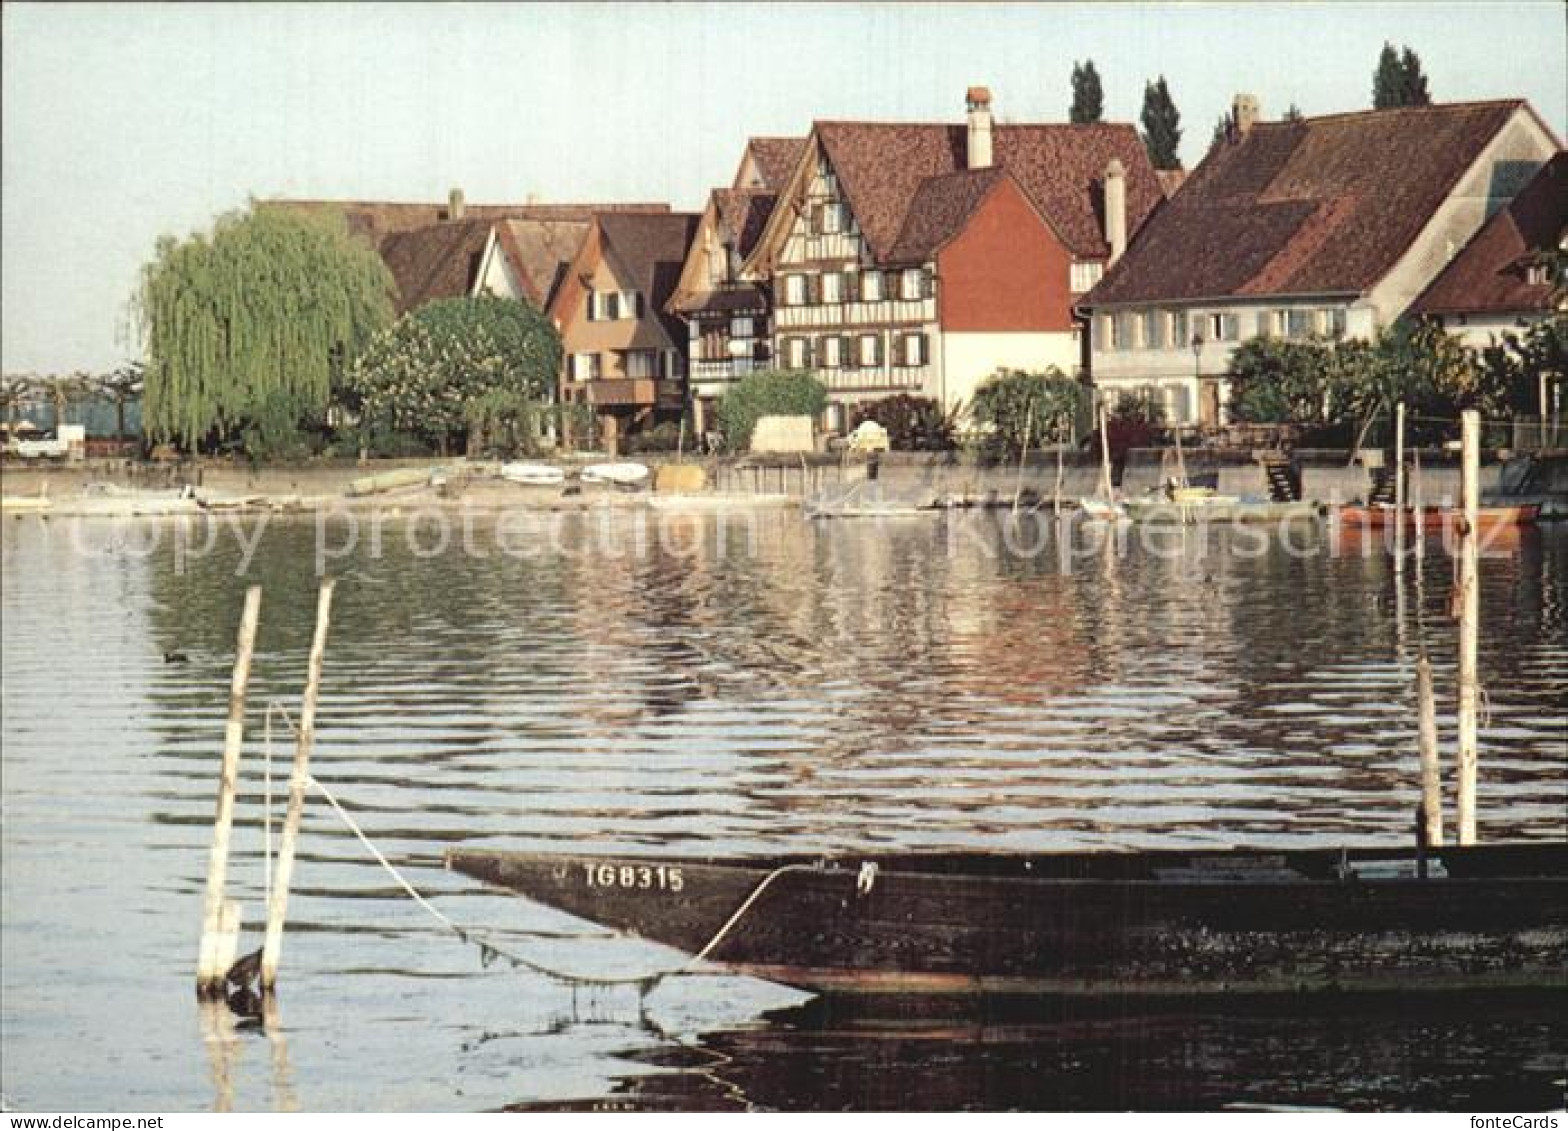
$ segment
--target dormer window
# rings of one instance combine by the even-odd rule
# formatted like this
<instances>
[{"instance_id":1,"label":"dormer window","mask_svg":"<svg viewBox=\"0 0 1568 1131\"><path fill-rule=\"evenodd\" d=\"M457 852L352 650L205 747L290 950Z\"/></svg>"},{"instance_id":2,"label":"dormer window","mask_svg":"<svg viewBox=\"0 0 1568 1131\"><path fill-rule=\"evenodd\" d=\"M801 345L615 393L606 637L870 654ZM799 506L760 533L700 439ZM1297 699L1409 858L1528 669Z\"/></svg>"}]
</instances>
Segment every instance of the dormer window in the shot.
<instances>
[{"instance_id":1,"label":"dormer window","mask_svg":"<svg viewBox=\"0 0 1568 1131\"><path fill-rule=\"evenodd\" d=\"M1070 274L1070 292L1081 295L1091 289L1100 279L1103 275L1103 264L1096 262L1075 262L1071 265Z\"/></svg>"},{"instance_id":2,"label":"dormer window","mask_svg":"<svg viewBox=\"0 0 1568 1131\"><path fill-rule=\"evenodd\" d=\"M1526 266L1525 275L1525 280L1528 285L1535 286L1547 285L1550 281L1548 265L1541 263L1531 263Z\"/></svg>"}]
</instances>

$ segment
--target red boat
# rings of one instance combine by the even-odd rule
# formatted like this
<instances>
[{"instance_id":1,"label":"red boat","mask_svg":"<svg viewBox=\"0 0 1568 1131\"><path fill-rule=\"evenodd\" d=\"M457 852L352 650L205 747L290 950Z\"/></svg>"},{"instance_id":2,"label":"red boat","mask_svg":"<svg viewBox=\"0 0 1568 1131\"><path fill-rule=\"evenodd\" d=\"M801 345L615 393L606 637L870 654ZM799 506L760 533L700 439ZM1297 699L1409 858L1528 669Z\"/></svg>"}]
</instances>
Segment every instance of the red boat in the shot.
<instances>
[{"instance_id":1,"label":"red boat","mask_svg":"<svg viewBox=\"0 0 1568 1131\"><path fill-rule=\"evenodd\" d=\"M1538 504L1513 506L1484 505L1478 509L1478 533L1483 537L1506 531L1534 525L1539 511ZM1347 527L1379 530L1392 527L1400 520L1395 507L1385 504L1344 504L1338 510L1340 523ZM1402 514L1406 529L1418 529L1426 531L1460 530L1464 512L1457 508L1424 508L1418 512L1407 506Z\"/></svg>"}]
</instances>

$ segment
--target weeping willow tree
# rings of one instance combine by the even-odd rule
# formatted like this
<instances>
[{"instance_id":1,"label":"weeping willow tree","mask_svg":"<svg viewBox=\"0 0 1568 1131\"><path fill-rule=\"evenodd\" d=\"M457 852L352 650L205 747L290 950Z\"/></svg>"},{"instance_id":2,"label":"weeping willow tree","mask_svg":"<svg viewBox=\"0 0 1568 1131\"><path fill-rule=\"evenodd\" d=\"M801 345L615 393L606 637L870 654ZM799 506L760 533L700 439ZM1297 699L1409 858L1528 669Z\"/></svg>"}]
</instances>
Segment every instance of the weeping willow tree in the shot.
<instances>
[{"instance_id":1,"label":"weeping willow tree","mask_svg":"<svg viewBox=\"0 0 1568 1131\"><path fill-rule=\"evenodd\" d=\"M341 216L310 215L257 206L219 218L210 235L160 239L154 259L144 267L133 307L145 339L144 429L149 438L190 448L240 437L250 450L273 448L324 417L332 392L372 336L391 321L394 281L373 248L351 236Z\"/></svg>"}]
</instances>

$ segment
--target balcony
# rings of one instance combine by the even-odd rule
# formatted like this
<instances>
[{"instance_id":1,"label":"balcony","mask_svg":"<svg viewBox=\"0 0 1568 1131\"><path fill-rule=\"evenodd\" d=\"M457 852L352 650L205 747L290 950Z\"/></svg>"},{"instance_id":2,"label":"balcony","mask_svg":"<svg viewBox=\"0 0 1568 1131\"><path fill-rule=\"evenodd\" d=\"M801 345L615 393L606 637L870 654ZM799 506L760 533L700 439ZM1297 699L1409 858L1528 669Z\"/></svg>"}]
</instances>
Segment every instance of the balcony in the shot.
<instances>
[{"instance_id":1,"label":"balcony","mask_svg":"<svg viewBox=\"0 0 1568 1131\"><path fill-rule=\"evenodd\" d=\"M683 381L646 378L595 379L586 383L587 397L590 403L600 407L679 407L683 402Z\"/></svg>"}]
</instances>

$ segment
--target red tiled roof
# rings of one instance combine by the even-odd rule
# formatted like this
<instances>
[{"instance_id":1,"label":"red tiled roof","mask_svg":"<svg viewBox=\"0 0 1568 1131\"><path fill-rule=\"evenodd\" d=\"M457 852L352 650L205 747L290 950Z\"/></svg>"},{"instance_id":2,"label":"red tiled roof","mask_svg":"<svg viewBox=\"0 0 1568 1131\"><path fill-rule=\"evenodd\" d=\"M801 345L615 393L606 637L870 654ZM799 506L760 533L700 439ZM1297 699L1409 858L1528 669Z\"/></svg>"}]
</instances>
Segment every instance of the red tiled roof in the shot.
<instances>
[{"instance_id":1,"label":"red tiled roof","mask_svg":"<svg viewBox=\"0 0 1568 1131\"><path fill-rule=\"evenodd\" d=\"M566 220L506 219L496 223L497 235L513 264L522 276L522 283L529 299L541 310L547 307L589 228L590 220Z\"/></svg>"},{"instance_id":2,"label":"red tiled roof","mask_svg":"<svg viewBox=\"0 0 1568 1131\"><path fill-rule=\"evenodd\" d=\"M466 296L472 291L493 226L488 220L464 220L456 222L435 224L409 231L394 232L381 240L380 253L398 285L398 313L415 309L435 299Z\"/></svg>"},{"instance_id":3,"label":"red tiled roof","mask_svg":"<svg viewBox=\"0 0 1568 1131\"><path fill-rule=\"evenodd\" d=\"M722 242L734 244L738 253L744 257L753 249L777 201L777 194L770 191L726 189L716 189L712 194L720 227L719 235Z\"/></svg>"},{"instance_id":4,"label":"red tiled roof","mask_svg":"<svg viewBox=\"0 0 1568 1131\"><path fill-rule=\"evenodd\" d=\"M750 139L748 146L765 189L776 191L784 187L795 167L806 144L806 138L763 137Z\"/></svg>"},{"instance_id":5,"label":"red tiled roof","mask_svg":"<svg viewBox=\"0 0 1568 1131\"><path fill-rule=\"evenodd\" d=\"M902 230L885 260L892 264L921 264L926 262L937 249L958 233L989 191L1006 174L999 166L975 170L968 170L929 178L920 185L909 207Z\"/></svg>"},{"instance_id":6,"label":"red tiled roof","mask_svg":"<svg viewBox=\"0 0 1568 1131\"><path fill-rule=\"evenodd\" d=\"M1490 313L1544 311L1552 308L1553 281L1529 284L1526 269L1534 254L1558 249L1568 222L1568 151L1559 151L1506 207L1494 214L1457 256L1446 266L1411 309L1417 314Z\"/></svg>"},{"instance_id":7,"label":"red tiled roof","mask_svg":"<svg viewBox=\"0 0 1568 1131\"><path fill-rule=\"evenodd\" d=\"M376 243L389 234L421 228L451 220L448 202L434 203L274 199L263 202L263 206L312 211L337 211L344 215L352 232L366 236ZM589 222L595 214L610 212L669 213L669 205L665 203L586 203L526 204L468 204L463 207L463 221L505 219Z\"/></svg>"},{"instance_id":8,"label":"red tiled roof","mask_svg":"<svg viewBox=\"0 0 1568 1131\"><path fill-rule=\"evenodd\" d=\"M605 213L596 218L605 246L605 253L632 277L628 281L644 294L647 306L663 323L673 342L683 341L686 333L682 323L664 310L678 283L687 253L701 217L696 213L641 214L631 213Z\"/></svg>"},{"instance_id":9,"label":"red tiled roof","mask_svg":"<svg viewBox=\"0 0 1568 1131\"><path fill-rule=\"evenodd\" d=\"M1409 246L1462 175L1523 102L1511 100L1344 114L1296 121L1257 123L1248 133L1211 151L1180 189L1132 241L1128 251L1084 299L1085 305L1257 295L1362 293L1382 278Z\"/></svg>"},{"instance_id":10,"label":"red tiled roof","mask_svg":"<svg viewBox=\"0 0 1568 1131\"><path fill-rule=\"evenodd\" d=\"M1112 158L1121 160L1127 175L1127 230L1135 233L1164 197L1137 131L1129 124L1085 125L1053 124L1017 125L1000 124L993 127L994 165L1006 168L1073 254L1088 259L1108 257L1109 247L1104 238L1102 188L1104 172ZM872 254L879 263L886 260L899 240L918 192L925 180L966 170L967 127L960 124L818 122L815 127Z\"/></svg>"}]
</instances>

